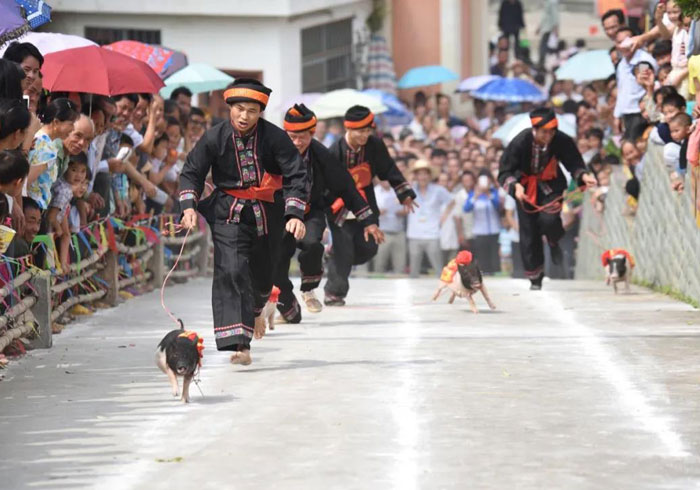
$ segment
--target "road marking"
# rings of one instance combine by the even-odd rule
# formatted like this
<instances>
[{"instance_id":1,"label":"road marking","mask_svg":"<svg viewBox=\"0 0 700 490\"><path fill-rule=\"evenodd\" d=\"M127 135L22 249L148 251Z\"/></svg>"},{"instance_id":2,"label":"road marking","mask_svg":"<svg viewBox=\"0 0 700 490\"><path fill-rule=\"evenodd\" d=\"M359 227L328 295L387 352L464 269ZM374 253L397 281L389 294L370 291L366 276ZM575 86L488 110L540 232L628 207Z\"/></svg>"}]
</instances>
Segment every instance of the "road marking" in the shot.
<instances>
[{"instance_id":1,"label":"road marking","mask_svg":"<svg viewBox=\"0 0 700 490\"><path fill-rule=\"evenodd\" d=\"M418 488L418 469L420 465L418 459L417 447L418 443L418 417L415 406L416 381L412 368L403 366L398 369L398 381L396 388L395 402L392 407L392 415L397 428L397 435L396 439L398 444L394 477L391 479L394 488L404 490L413 490ZM420 336L419 330L420 324L415 321L415 314L411 309L411 296L414 291L411 287L409 279L398 280L395 289L391 294L398 301L392 306L395 313L403 322L401 329L403 336L393 352L402 358L411 358L410 353L414 350Z\"/></svg>"},{"instance_id":2,"label":"road marking","mask_svg":"<svg viewBox=\"0 0 700 490\"><path fill-rule=\"evenodd\" d=\"M615 352L600 339L595 330L578 321L572 310L565 309L559 295L548 292L543 292L549 301L542 302L547 305L548 313L554 317L557 321L576 333L579 341L593 360L596 368L602 376L616 391L622 406L628 414L638 422L643 430L653 434L662 442L666 449L669 457L680 458L689 457L690 453L686 451L680 436L671 426L667 417L660 416L645 395L633 382L620 363L616 358Z\"/></svg>"}]
</instances>

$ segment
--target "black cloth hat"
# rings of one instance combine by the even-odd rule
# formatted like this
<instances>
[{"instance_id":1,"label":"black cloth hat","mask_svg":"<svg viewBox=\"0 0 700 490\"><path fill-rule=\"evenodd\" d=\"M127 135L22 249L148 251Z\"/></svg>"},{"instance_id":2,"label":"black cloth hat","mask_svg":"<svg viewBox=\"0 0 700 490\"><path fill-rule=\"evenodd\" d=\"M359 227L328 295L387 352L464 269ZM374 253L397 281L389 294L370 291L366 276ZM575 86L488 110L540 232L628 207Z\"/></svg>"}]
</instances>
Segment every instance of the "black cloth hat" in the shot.
<instances>
[{"instance_id":1,"label":"black cloth hat","mask_svg":"<svg viewBox=\"0 0 700 490\"><path fill-rule=\"evenodd\" d=\"M286 131L297 132L305 131L309 130L314 131L317 123L317 119L314 113L303 104L296 104L286 112L284 120L284 128Z\"/></svg>"},{"instance_id":2,"label":"black cloth hat","mask_svg":"<svg viewBox=\"0 0 700 490\"><path fill-rule=\"evenodd\" d=\"M558 124L555 112L549 108L542 107L536 109L532 111L529 115L531 122L533 128L541 128L552 129L557 128Z\"/></svg>"},{"instance_id":3,"label":"black cloth hat","mask_svg":"<svg viewBox=\"0 0 700 490\"><path fill-rule=\"evenodd\" d=\"M346 112L344 119L344 126L349 129L361 129L367 127L374 127L374 115L369 108L360 105L356 105L349 108Z\"/></svg>"},{"instance_id":4,"label":"black cloth hat","mask_svg":"<svg viewBox=\"0 0 700 490\"><path fill-rule=\"evenodd\" d=\"M263 111L264 111L268 103L272 90L266 87L258 80L251 78L237 78L224 93L224 98L227 104L232 104L238 102L256 102L260 104Z\"/></svg>"}]
</instances>

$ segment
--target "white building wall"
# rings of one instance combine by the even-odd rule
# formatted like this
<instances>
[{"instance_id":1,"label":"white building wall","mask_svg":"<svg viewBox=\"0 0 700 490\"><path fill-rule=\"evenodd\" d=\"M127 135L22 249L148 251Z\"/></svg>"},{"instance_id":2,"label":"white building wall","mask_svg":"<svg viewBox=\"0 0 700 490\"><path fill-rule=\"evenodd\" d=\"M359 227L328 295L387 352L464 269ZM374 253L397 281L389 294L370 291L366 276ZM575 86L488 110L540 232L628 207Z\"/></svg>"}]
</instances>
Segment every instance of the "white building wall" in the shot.
<instances>
[{"instance_id":1,"label":"white building wall","mask_svg":"<svg viewBox=\"0 0 700 490\"><path fill-rule=\"evenodd\" d=\"M274 122L280 122L284 104L302 92L301 57L301 29L350 17L354 18L354 31L362 30L366 18L371 10L371 0L361 0L352 2L327 2L341 5L293 17L240 17L125 14L54 12L51 31L85 36L85 26L111 28L160 29L162 45L187 53L189 61L206 63L223 70L262 71L264 83L273 89L267 117ZM65 0L61 4L82 3ZM90 4L101 3L97 0L84 2Z\"/></svg>"}]
</instances>

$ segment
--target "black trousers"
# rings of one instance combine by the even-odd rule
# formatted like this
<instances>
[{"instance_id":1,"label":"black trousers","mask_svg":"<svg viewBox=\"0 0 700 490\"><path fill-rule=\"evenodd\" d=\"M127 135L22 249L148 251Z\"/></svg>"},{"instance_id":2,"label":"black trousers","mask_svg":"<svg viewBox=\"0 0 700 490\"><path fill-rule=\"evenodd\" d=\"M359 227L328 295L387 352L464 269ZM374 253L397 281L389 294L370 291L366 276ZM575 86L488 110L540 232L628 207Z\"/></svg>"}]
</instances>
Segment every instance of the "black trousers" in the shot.
<instances>
[{"instance_id":1,"label":"black trousers","mask_svg":"<svg viewBox=\"0 0 700 490\"><path fill-rule=\"evenodd\" d=\"M528 204L518 203L518 214L520 233L520 247L525 275L529 279L536 278L544 272L544 265L545 261L543 235L550 245L556 245L564 235L565 231L562 224L560 213L552 214L544 212L531 212L532 208ZM559 197L556 193L546 197L542 197L540 192L538 196L538 202L540 206Z\"/></svg>"},{"instance_id":2,"label":"black trousers","mask_svg":"<svg viewBox=\"0 0 700 490\"><path fill-rule=\"evenodd\" d=\"M364 238L364 227L356 220L348 220L340 227L334 222L329 219L329 226L332 237L332 251L328 263L328 277L324 289L326 297L344 298L349 290L349 277L353 266L366 263L376 255L378 246L372 237L366 242Z\"/></svg>"},{"instance_id":3,"label":"black trousers","mask_svg":"<svg viewBox=\"0 0 700 490\"><path fill-rule=\"evenodd\" d=\"M199 204L198 209L205 217L210 227L214 246L214 273L212 285L212 304L217 350L228 351L250 350L250 342L253 336L255 317L259 315L267 302L272 288L274 267L272 258L278 255L283 226L283 204L280 198L274 203L262 203L267 218L268 234L262 236L258 235L253 207L247 204L241 213L239 224L228 220L233 201L232 197L220 191L217 191Z\"/></svg>"},{"instance_id":4,"label":"black trousers","mask_svg":"<svg viewBox=\"0 0 700 490\"><path fill-rule=\"evenodd\" d=\"M289 323L299 323L301 319L301 308L293 292L293 285L289 277L290 262L298 248L300 251L298 257L302 279L301 291L306 292L316 289L319 285L323 275L323 259L324 247L321 243L326 226L326 220L325 213L321 210L312 210L305 216L306 236L298 242L289 232L284 231L280 249L279 260L275 269L274 285L281 289L277 309Z\"/></svg>"}]
</instances>

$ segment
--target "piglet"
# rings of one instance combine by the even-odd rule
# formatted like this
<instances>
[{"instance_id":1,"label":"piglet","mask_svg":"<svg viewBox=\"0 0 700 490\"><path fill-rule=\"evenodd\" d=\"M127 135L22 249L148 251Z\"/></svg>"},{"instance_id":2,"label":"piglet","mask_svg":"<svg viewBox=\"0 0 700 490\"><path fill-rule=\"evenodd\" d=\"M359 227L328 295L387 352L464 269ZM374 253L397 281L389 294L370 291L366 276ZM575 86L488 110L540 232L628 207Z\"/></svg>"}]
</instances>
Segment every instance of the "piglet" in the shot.
<instances>
[{"instance_id":1,"label":"piglet","mask_svg":"<svg viewBox=\"0 0 700 490\"><path fill-rule=\"evenodd\" d=\"M466 297L469 302L471 311L478 314L478 309L472 296L478 291L481 292L491 309L495 310L496 308L489 296L483 280L482 274L478 266L477 262L469 251L460 251L455 259L451 260L443 270L440 279L441 283L433 297L433 301L437 300L444 289L448 288L451 290L450 305L454 302L455 297Z\"/></svg>"},{"instance_id":2,"label":"piglet","mask_svg":"<svg viewBox=\"0 0 700 490\"><path fill-rule=\"evenodd\" d=\"M185 403L189 403L189 386L197 370L201 365L202 352L204 348L203 339L194 332L184 330L183 322L179 320L181 328L170 331L160 342L156 352L156 364L168 377L172 387L172 393L176 398L179 394L178 376L183 376L183 387L181 400Z\"/></svg>"},{"instance_id":3,"label":"piglet","mask_svg":"<svg viewBox=\"0 0 700 490\"><path fill-rule=\"evenodd\" d=\"M630 291L630 278L632 270L635 265L634 259L632 255L624 249L611 249L606 251L602 254L601 259L603 266L606 270L606 285L612 284L616 295L618 292L617 284L624 281L626 293Z\"/></svg>"}]
</instances>

